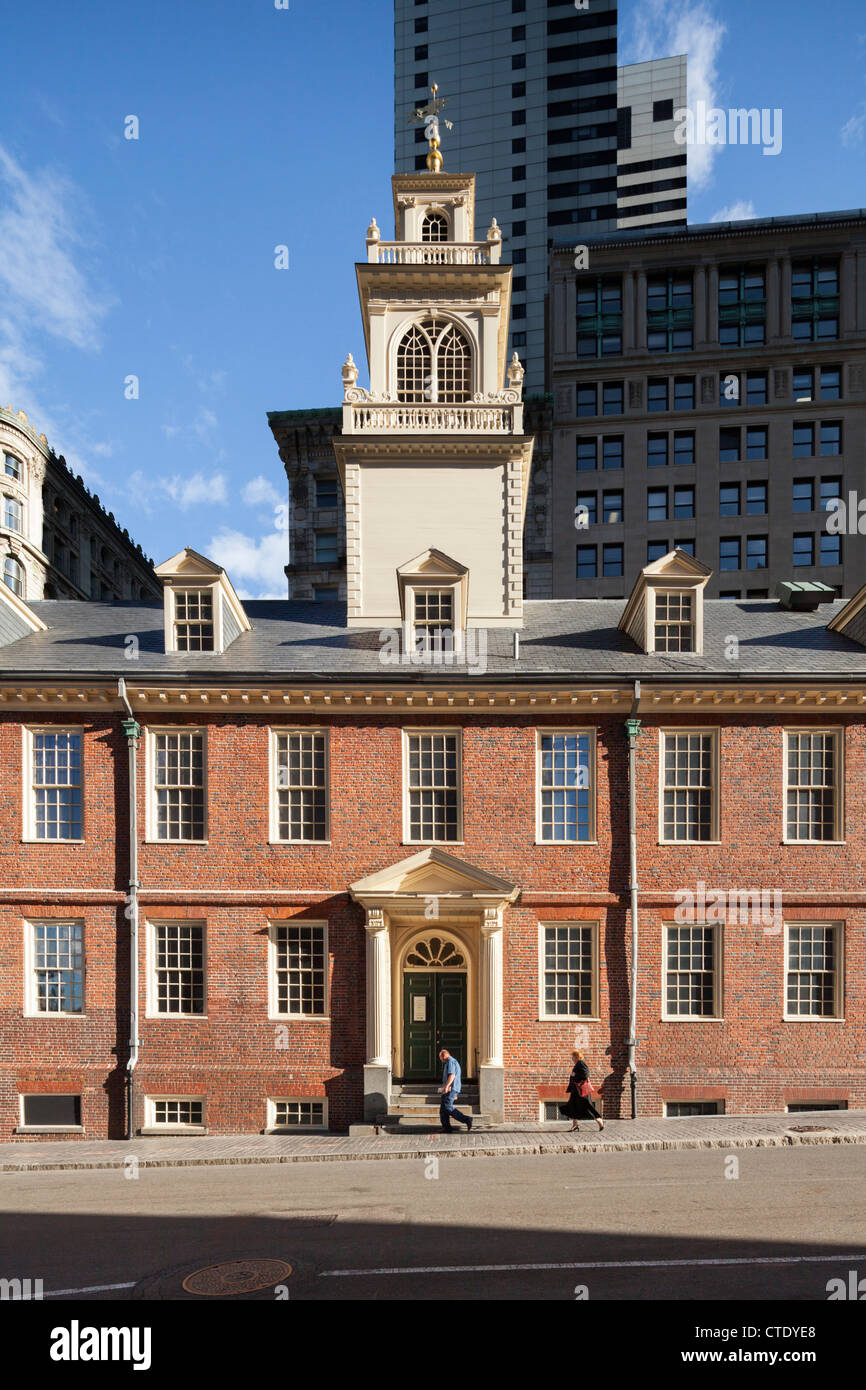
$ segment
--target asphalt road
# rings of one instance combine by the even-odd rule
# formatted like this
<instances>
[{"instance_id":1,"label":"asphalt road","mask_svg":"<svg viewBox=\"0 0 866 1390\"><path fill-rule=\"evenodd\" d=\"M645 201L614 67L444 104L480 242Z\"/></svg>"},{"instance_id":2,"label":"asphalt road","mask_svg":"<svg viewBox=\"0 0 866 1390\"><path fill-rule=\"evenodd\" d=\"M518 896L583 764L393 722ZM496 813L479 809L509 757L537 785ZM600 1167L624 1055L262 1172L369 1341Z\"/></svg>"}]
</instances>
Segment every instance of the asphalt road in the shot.
<instances>
[{"instance_id":1,"label":"asphalt road","mask_svg":"<svg viewBox=\"0 0 866 1390\"><path fill-rule=\"evenodd\" d=\"M216 1296L237 1297L232 1280L263 1285L242 1294L249 1299L351 1300L575 1300L827 1300L827 1280L866 1274L866 1148L853 1145L773 1149L439 1160L433 1161L377 1161L141 1170L137 1179L102 1170L0 1175L0 1277L42 1279L44 1296L68 1300L193 1299L208 1297L185 1289L183 1281L205 1267L230 1265L203 1278ZM255 1260L282 1261L256 1273Z\"/></svg>"}]
</instances>

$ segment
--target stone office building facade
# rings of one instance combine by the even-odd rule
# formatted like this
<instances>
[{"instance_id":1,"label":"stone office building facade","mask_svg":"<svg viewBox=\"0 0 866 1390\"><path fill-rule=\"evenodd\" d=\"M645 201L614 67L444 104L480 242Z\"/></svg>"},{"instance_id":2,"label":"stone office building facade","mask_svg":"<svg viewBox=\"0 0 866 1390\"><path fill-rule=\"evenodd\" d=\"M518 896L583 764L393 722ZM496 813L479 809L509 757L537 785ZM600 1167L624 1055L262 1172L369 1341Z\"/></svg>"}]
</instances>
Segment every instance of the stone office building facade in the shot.
<instances>
[{"instance_id":1,"label":"stone office building facade","mask_svg":"<svg viewBox=\"0 0 866 1390\"><path fill-rule=\"evenodd\" d=\"M554 596L625 596L640 568L676 545L713 565L712 597L771 597L780 579L820 580L848 597L866 580L866 540L846 518L828 529L826 508L837 497L862 496L866 418L866 213L854 212L689 227L680 231L614 234L588 240L588 268L575 269L574 243L554 248L551 293L554 447L552 511Z\"/></svg>"}]
</instances>

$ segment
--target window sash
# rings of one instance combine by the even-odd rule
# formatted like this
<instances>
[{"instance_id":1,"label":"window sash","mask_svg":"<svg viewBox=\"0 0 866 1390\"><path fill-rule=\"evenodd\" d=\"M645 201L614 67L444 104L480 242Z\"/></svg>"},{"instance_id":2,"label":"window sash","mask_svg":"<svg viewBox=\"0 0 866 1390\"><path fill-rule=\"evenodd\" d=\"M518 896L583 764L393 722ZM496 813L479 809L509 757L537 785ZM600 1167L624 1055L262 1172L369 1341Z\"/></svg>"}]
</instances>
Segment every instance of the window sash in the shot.
<instances>
[{"instance_id":1,"label":"window sash","mask_svg":"<svg viewBox=\"0 0 866 1390\"><path fill-rule=\"evenodd\" d=\"M406 777L408 812L407 838L414 843L458 841L460 829L460 758L459 735L455 733L410 733L406 740Z\"/></svg>"},{"instance_id":2,"label":"window sash","mask_svg":"<svg viewBox=\"0 0 866 1390\"><path fill-rule=\"evenodd\" d=\"M34 1009L38 1013L82 1014L84 1005L84 955L83 922L47 921L31 923L34 999Z\"/></svg>"},{"instance_id":3,"label":"window sash","mask_svg":"<svg viewBox=\"0 0 866 1390\"><path fill-rule=\"evenodd\" d=\"M715 739L712 733L682 732L662 735L662 839L666 842L689 842L712 841L715 837L716 803Z\"/></svg>"},{"instance_id":4,"label":"window sash","mask_svg":"<svg viewBox=\"0 0 866 1390\"><path fill-rule=\"evenodd\" d=\"M80 732L36 730L31 732L31 758L32 826L34 837L39 840L55 841L78 840L82 839L82 736Z\"/></svg>"},{"instance_id":5,"label":"window sash","mask_svg":"<svg viewBox=\"0 0 866 1390\"><path fill-rule=\"evenodd\" d=\"M177 1015L203 1015L205 1011L204 928L201 924L184 921L155 923L153 929L155 1013L166 1016Z\"/></svg>"},{"instance_id":6,"label":"window sash","mask_svg":"<svg viewBox=\"0 0 866 1390\"><path fill-rule=\"evenodd\" d=\"M690 924L665 926L665 991L664 1012L666 1017L715 1017L717 1010L717 946L716 929L713 925Z\"/></svg>"},{"instance_id":7,"label":"window sash","mask_svg":"<svg viewBox=\"0 0 866 1390\"><path fill-rule=\"evenodd\" d=\"M152 781L155 813L155 839L165 841L200 841L204 839L205 804L204 781L204 733L175 732L153 734L154 764Z\"/></svg>"},{"instance_id":8,"label":"window sash","mask_svg":"<svg viewBox=\"0 0 866 1390\"><path fill-rule=\"evenodd\" d=\"M798 924L788 924L786 932L786 949L785 1012L787 1017L810 1018L830 1018L839 1016L841 992L839 927L835 924Z\"/></svg>"},{"instance_id":9,"label":"window sash","mask_svg":"<svg viewBox=\"0 0 866 1390\"><path fill-rule=\"evenodd\" d=\"M595 792L593 770L594 737L591 733L553 732L539 734L538 747L539 823L537 836L541 842L560 843L588 842L594 838L593 805Z\"/></svg>"},{"instance_id":10,"label":"window sash","mask_svg":"<svg viewBox=\"0 0 866 1390\"><path fill-rule=\"evenodd\" d=\"M541 1011L543 1017L594 1017L596 1013L597 964L596 959L597 927L595 923L546 925L542 928L541 951Z\"/></svg>"},{"instance_id":11,"label":"window sash","mask_svg":"<svg viewBox=\"0 0 866 1390\"><path fill-rule=\"evenodd\" d=\"M327 1008L327 974L326 925L319 923L306 923L280 922L273 925L275 1009L277 1015L292 1017L325 1017Z\"/></svg>"},{"instance_id":12,"label":"window sash","mask_svg":"<svg viewBox=\"0 0 866 1390\"><path fill-rule=\"evenodd\" d=\"M325 732L300 730L274 733L275 804L275 839L288 842L326 841L328 837L328 779L327 736Z\"/></svg>"},{"instance_id":13,"label":"window sash","mask_svg":"<svg viewBox=\"0 0 866 1390\"><path fill-rule=\"evenodd\" d=\"M835 841L839 839L839 792L841 785L839 774L840 753L838 736L834 732L818 731L796 732L786 732L785 764L786 776L786 838L791 841Z\"/></svg>"}]
</instances>

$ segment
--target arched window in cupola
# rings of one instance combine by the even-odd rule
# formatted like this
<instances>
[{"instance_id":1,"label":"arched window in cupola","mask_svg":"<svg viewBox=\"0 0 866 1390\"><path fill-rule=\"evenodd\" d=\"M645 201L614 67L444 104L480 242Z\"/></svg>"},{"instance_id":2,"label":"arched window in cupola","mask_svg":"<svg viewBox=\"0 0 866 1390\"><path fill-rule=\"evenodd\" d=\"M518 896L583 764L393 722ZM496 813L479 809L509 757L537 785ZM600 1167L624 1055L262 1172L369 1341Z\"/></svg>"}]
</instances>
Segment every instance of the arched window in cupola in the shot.
<instances>
[{"instance_id":1,"label":"arched window in cupola","mask_svg":"<svg viewBox=\"0 0 866 1390\"><path fill-rule=\"evenodd\" d=\"M429 211L423 219L421 231L421 241L427 243L439 243L448 241L448 222L446 217L442 212Z\"/></svg>"},{"instance_id":2,"label":"arched window in cupola","mask_svg":"<svg viewBox=\"0 0 866 1390\"><path fill-rule=\"evenodd\" d=\"M472 381L472 356L470 344L463 331L449 320L433 316L412 325L399 344L397 356L397 393L399 401L409 404L433 403L446 404L461 404L470 400Z\"/></svg>"}]
</instances>

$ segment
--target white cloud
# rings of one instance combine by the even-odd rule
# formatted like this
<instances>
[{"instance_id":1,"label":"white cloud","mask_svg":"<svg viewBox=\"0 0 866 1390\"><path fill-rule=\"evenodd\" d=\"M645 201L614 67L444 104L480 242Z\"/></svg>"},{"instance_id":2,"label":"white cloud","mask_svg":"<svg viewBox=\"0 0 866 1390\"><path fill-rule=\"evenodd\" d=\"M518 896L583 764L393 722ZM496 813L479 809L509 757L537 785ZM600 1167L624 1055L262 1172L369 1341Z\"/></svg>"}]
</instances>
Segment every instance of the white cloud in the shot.
<instances>
[{"instance_id":1,"label":"white cloud","mask_svg":"<svg viewBox=\"0 0 866 1390\"><path fill-rule=\"evenodd\" d=\"M128 492L134 504L150 515L155 505L169 500L182 510L201 505L225 505L229 500L226 479L222 472L208 475L199 471L185 478L176 474L170 477L152 477L137 469L128 479Z\"/></svg>"},{"instance_id":2,"label":"white cloud","mask_svg":"<svg viewBox=\"0 0 866 1390\"><path fill-rule=\"evenodd\" d=\"M722 208L712 215L710 222L725 222L749 220L756 217L754 202L742 200Z\"/></svg>"},{"instance_id":3,"label":"white cloud","mask_svg":"<svg viewBox=\"0 0 866 1390\"><path fill-rule=\"evenodd\" d=\"M228 528L224 528L211 538L207 552L209 557L224 567L241 597L285 599L287 595L287 582L284 569L289 560L288 539L285 531L273 531L258 539Z\"/></svg>"},{"instance_id":4,"label":"white cloud","mask_svg":"<svg viewBox=\"0 0 866 1390\"><path fill-rule=\"evenodd\" d=\"M263 475L259 474L248 482L242 490L242 499L248 506L264 505L276 507L284 500L279 494L271 481Z\"/></svg>"},{"instance_id":5,"label":"white cloud","mask_svg":"<svg viewBox=\"0 0 866 1390\"><path fill-rule=\"evenodd\" d=\"M852 116L843 127L841 133L841 141L843 146L850 147L862 143L866 129L866 103L860 113Z\"/></svg>"},{"instance_id":6,"label":"white cloud","mask_svg":"<svg viewBox=\"0 0 866 1390\"><path fill-rule=\"evenodd\" d=\"M725 25L714 17L708 5L697 0L685 0L682 4L672 5L669 0L641 0L636 11L632 38L624 44L620 63L640 62L683 53L688 54L688 106L693 112L699 99L710 108L718 105L718 75L717 62L722 42L727 31ZM688 145L688 174L691 187L701 188L709 183L718 146L703 144Z\"/></svg>"}]
</instances>

